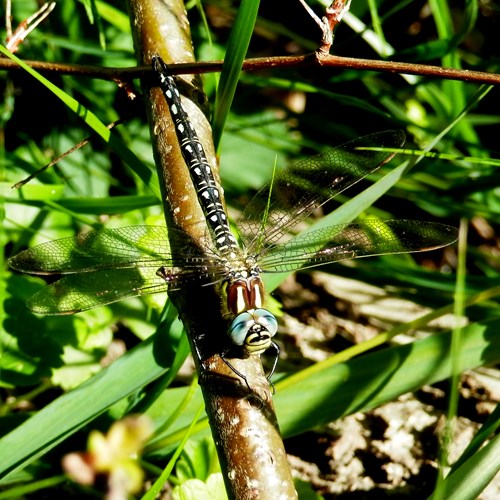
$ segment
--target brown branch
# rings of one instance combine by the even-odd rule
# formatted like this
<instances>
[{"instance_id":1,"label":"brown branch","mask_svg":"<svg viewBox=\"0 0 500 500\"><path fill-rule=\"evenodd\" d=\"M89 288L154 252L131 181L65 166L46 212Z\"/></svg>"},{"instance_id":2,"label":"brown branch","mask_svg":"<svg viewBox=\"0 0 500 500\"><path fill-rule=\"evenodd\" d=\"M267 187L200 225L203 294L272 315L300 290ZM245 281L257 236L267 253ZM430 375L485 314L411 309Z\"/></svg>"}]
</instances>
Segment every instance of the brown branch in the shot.
<instances>
[{"instance_id":1,"label":"brown branch","mask_svg":"<svg viewBox=\"0 0 500 500\"><path fill-rule=\"evenodd\" d=\"M474 82L474 83L495 85L500 84L500 74L468 70L449 68L445 68L438 66L400 62L363 59L327 55L317 59L320 66L336 67L346 69L355 69L367 71L375 71L391 73L408 74L416 75L461 81Z\"/></svg>"},{"instance_id":2,"label":"brown branch","mask_svg":"<svg viewBox=\"0 0 500 500\"><path fill-rule=\"evenodd\" d=\"M312 53L307 55L297 56L286 56L255 58L244 60L243 71L255 71L274 68L335 67L335 68L417 75L483 84L496 85L500 84L500 74L452 68L445 68L438 66L391 61L371 60ZM86 65L74 65L33 61L24 61L29 65L41 73L48 74L53 73L89 77L120 82L129 82L134 79L142 77L152 72L151 66L141 66L129 68L108 68ZM223 61L175 63L169 65L172 74L198 74L214 72L218 72L222 70ZM0 69L21 70L17 63L3 57L0 61Z\"/></svg>"},{"instance_id":3,"label":"brown branch","mask_svg":"<svg viewBox=\"0 0 500 500\"><path fill-rule=\"evenodd\" d=\"M195 283L169 295L177 308L188 335L200 377L200 383L229 498L257 498L262 499L297 498L277 423L269 386L258 356L228 360L234 368L245 375L247 383L225 364L219 354L226 351L229 341L227 336L228 320L219 289L207 286L202 287ZM189 171L183 159L165 98L153 79L144 77L143 86L153 146L162 193L171 246L181 252L199 248L202 253L207 243L208 230ZM184 3L180 0L129 0L136 50L139 60L149 66L153 55L158 53L167 63L180 60L190 64L194 59ZM183 103L202 143L215 175L217 167L210 126L198 103L203 97L200 77L185 79L187 93L182 85L184 97ZM173 227L182 231L169 231Z\"/></svg>"}]
</instances>

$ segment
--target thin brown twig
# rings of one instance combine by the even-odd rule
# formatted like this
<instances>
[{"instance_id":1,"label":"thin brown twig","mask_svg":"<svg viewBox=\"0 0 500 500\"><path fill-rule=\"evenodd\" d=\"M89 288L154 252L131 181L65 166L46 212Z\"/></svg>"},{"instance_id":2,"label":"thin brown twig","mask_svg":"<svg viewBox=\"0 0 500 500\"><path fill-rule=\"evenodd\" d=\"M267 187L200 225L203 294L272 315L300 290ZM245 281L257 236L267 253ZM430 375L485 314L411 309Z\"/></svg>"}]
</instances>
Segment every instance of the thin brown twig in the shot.
<instances>
[{"instance_id":1,"label":"thin brown twig","mask_svg":"<svg viewBox=\"0 0 500 500\"><path fill-rule=\"evenodd\" d=\"M391 73L408 74L484 84L496 85L500 84L500 74L462 69L446 68L438 66L392 61L386 61L345 57L316 53L298 56L286 56L255 58L244 60L243 71L254 71L273 68L302 68L310 66L327 67ZM152 72L150 67L142 66L127 68L110 68L86 65L75 65L34 61L25 61L28 65L44 74L56 73L77 76L82 76L115 81L119 83L128 82ZM171 74L198 74L214 72L221 72L223 61L183 63L170 65ZM17 70L22 70L15 62L4 57L0 62L0 69Z\"/></svg>"},{"instance_id":2,"label":"thin brown twig","mask_svg":"<svg viewBox=\"0 0 500 500\"><path fill-rule=\"evenodd\" d=\"M89 136L67 150L56 158L40 168L30 175L24 179L14 184L11 188L14 189L19 189L51 167L55 165L62 160L71 154L75 151L81 148L90 142L95 135ZM117 120L112 122L105 126L110 130L116 126L124 122L121 118Z\"/></svg>"},{"instance_id":3,"label":"thin brown twig","mask_svg":"<svg viewBox=\"0 0 500 500\"><path fill-rule=\"evenodd\" d=\"M247 59L243 64L243 71L254 71L278 67L282 68L325 67L374 71L397 74L407 74L493 85L500 84L500 74L409 63L390 61L373 60L334 56L325 53L319 49L317 52L301 56L284 56ZM43 73L52 73L91 77L116 81L118 85L128 88L131 81L152 71L150 66L141 66L130 68L108 68L93 66L60 64L35 61L24 61L31 67ZM182 63L169 65L172 74L198 74L222 71L223 60L210 62ZM13 60L0 58L0 67L14 70L21 69ZM61 157L12 187L18 188L46 169L59 161ZM85 143L81 143L71 150L80 147Z\"/></svg>"},{"instance_id":4,"label":"thin brown twig","mask_svg":"<svg viewBox=\"0 0 500 500\"><path fill-rule=\"evenodd\" d=\"M12 0L6 0L5 7L5 18L6 36L6 40L9 40L12 36Z\"/></svg>"}]
</instances>

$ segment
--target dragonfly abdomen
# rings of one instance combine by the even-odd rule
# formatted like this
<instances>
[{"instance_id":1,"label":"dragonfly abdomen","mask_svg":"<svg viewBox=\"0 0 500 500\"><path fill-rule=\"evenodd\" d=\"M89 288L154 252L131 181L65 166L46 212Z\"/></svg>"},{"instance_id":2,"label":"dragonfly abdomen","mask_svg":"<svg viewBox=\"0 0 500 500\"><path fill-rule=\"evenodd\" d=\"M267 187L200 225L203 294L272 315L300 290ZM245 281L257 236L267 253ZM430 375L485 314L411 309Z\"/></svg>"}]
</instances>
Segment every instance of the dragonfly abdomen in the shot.
<instances>
[{"instance_id":1,"label":"dragonfly abdomen","mask_svg":"<svg viewBox=\"0 0 500 500\"><path fill-rule=\"evenodd\" d=\"M153 56L153 66L158 75L160 84L169 107L175 127L176 133L183 157L187 165L201 205L209 226L214 234L217 250L222 254L227 254L239 249L237 242L230 230L224 208L220 200L220 192L207 159L204 149L190 120L184 108L177 88L174 79L169 75L167 66L159 56Z\"/></svg>"}]
</instances>

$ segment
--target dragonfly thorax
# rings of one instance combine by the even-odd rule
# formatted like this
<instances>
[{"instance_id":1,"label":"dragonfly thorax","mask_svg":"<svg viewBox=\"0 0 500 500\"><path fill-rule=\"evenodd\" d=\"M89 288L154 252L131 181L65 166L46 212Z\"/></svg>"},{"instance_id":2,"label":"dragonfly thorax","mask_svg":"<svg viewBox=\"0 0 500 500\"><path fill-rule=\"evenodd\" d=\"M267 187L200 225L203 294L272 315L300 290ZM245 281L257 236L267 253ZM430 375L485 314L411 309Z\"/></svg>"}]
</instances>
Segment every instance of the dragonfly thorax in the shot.
<instances>
[{"instance_id":1,"label":"dragonfly thorax","mask_svg":"<svg viewBox=\"0 0 500 500\"><path fill-rule=\"evenodd\" d=\"M262 281L258 275L251 275L247 277L240 275L229 280L226 289L228 310L233 314L236 315L251 309L257 309L261 308L263 304L264 290Z\"/></svg>"}]
</instances>

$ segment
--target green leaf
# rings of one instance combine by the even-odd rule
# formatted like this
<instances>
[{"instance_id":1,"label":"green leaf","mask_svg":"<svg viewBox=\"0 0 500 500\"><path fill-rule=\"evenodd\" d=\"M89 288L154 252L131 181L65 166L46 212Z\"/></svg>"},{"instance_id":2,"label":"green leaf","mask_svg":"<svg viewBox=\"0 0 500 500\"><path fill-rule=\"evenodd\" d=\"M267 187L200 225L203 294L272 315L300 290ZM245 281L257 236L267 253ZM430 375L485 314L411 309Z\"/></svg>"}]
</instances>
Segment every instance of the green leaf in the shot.
<instances>
[{"instance_id":1,"label":"green leaf","mask_svg":"<svg viewBox=\"0 0 500 500\"><path fill-rule=\"evenodd\" d=\"M52 184L48 185L42 184L29 184L19 189L12 189L12 184L3 181L0 185L0 196L5 197L6 201L12 202L21 200L25 202L32 201L61 200L64 195L65 186L61 184Z\"/></svg>"},{"instance_id":2,"label":"green leaf","mask_svg":"<svg viewBox=\"0 0 500 500\"><path fill-rule=\"evenodd\" d=\"M189 480L176 487L172 493L172 498L176 500L227 500L227 495L222 475L221 473L217 473L211 475L206 482L196 479Z\"/></svg>"},{"instance_id":3,"label":"green leaf","mask_svg":"<svg viewBox=\"0 0 500 500\"><path fill-rule=\"evenodd\" d=\"M142 209L153 206L159 205L159 199L153 196L137 196L139 195L127 196L118 196L102 198L70 198L59 200L59 204L63 207L75 213L95 214L98 215L105 213L109 215L122 214L130 211Z\"/></svg>"},{"instance_id":4,"label":"green leaf","mask_svg":"<svg viewBox=\"0 0 500 500\"><path fill-rule=\"evenodd\" d=\"M96 1L95 4L100 17L114 26L124 33L131 33L130 20L128 16L122 11L116 8L110 4L106 2L102 1Z\"/></svg>"},{"instance_id":5,"label":"green leaf","mask_svg":"<svg viewBox=\"0 0 500 500\"><path fill-rule=\"evenodd\" d=\"M215 446L212 438L208 437L197 440L192 439L187 442L184 448L181 456L176 465L176 477L183 483L191 479L198 479L202 481L207 481L210 475L214 472L213 467L214 463L217 464L217 471L221 471L217 460Z\"/></svg>"},{"instance_id":6,"label":"green leaf","mask_svg":"<svg viewBox=\"0 0 500 500\"><path fill-rule=\"evenodd\" d=\"M53 370L51 379L54 385L59 386L66 390L71 389L78 386L93 375L101 371L102 367L101 361L113 339L114 318L109 308L103 308L98 310L90 311L72 318L74 323L74 341L64 345L62 359L64 365Z\"/></svg>"},{"instance_id":7,"label":"green leaf","mask_svg":"<svg viewBox=\"0 0 500 500\"><path fill-rule=\"evenodd\" d=\"M439 489L429 498L433 500L452 498L455 500L473 500L479 497L481 493L489 483L493 480L500 470L500 435L496 435L491 441L478 451L462 465L451 473L441 484Z\"/></svg>"},{"instance_id":8,"label":"green leaf","mask_svg":"<svg viewBox=\"0 0 500 500\"><path fill-rule=\"evenodd\" d=\"M70 392L58 398L13 431L0 439L0 455L6 458L0 465L0 476L4 478L29 464L61 442L114 404L137 391L157 378L168 370L173 358L172 346L162 344L160 337L156 336L146 340L117 360L111 365L89 380Z\"/></svg>"},{"instance_id":9,"label":"green leaf","mask_svg":"<svg viewBox=\"0 0 500 500\"><path fill-rule=\"evenodd\" d=\"M278 121L269 113L250 115L243 119L239 117L231 117L231 129L227 129L221 141L221 155L220 169L225 189L234 192L247 194L249 189L257 190L270 180L274 163L284 167L286 158L282 150L283 146L282 141L278 140L274 141L269 138L286 136L289 130L286 124ZM298 149L298 145L291 145L288 150L293 151ZM241 155L241 151L252 151L251 155Z\"/></svg>"},{"instance_id":10,"label":"green leaf","mask_svg":"<svg viewBox=\"0 0 500 500\"><path fill-rule=\"evenodd\" d=\"M5 272L7 288L3 303L5 315L0 332L0 385L25 387L39 383L41 379L50 377L52 369L62 365L62 347L50 326L40 318L28 313L25 303L30 294L39 289L41 280L32 278L28 279ZM72 332L73 318L64 318L58 323L64 332Z\"/></svg>"}]
</instances>

